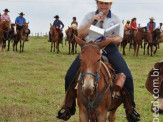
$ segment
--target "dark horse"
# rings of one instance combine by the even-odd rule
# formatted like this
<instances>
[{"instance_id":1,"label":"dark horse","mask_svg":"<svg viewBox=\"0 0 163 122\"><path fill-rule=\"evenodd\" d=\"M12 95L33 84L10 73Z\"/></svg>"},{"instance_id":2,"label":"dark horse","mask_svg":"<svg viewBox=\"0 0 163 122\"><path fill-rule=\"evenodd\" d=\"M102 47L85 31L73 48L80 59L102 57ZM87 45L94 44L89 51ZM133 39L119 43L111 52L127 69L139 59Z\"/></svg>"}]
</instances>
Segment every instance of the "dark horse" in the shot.
<instances>
[{"instance_id":1,"label":"dark horse","mask_svg":"<svg viewBox=\"0 0 163 122\"><path fill-rule=\"evenodd\" d=\"M125 97L121 94L124 94L123 84L119 92L114 92L116 87L113 86L117 86L115 84L112 86L113 81L114 77L113 74L110 69L108 69L107 65L102 62L101 59L101 51L99 51L110 43L108 40L102 41L104 42L95 43L91 41L91 42L87 43L77 37L75 37L75 39L82 49L81 53L80 54L80 80L78 80L77 91L77 98L79 109L79 114L80 122L88 122L89 120L92 122L105 122L106 120L107 113L108 109L110 111L110 115L108 117L109 122L114 122L115 120L115 114L118 107L122 102L123 101L124 103L124 107L126 108L127 112L127 119L130 121L134 122L128 114L132 111L132 107L128 104L132 102L128 102L130 101L125 102ZM117 102L116 99L112 100L112 97L114 93L118 93ZM116 81L119 81L124 83L125 81L125 77L121 77ZM111 87L113 87L113 94L112 92ZM127 106L130 106L130 107L127 108Z\"/></svg>"},{"instance_id":2,"label":"dark horse","mask_svg":"<svg viewBox=\"0 0 163 122\"><path fill-rule=\"evenodd\" d=\"M69 43L69 55L70 53L74 54L74 47L75 49L75 53L77 53L77 44L74 38L74 34L76 37L78 35L77 31L78 30L73 28L73 27L68 27L68 29L66 31L67 39ZM72 44L72 48L71 50L71 46Z\"/></svg>"},{"instance_id":3,"label":"dark horse","mask_svg":"<svg viewBox=\"0 0 163 122\"><path fill-rule=\"evenodd\" d=\"M48 35L52 37L50 37L51 41L51 53L54 47L54 53L55 51L55 42L56 44L57 53L59 53L59 45L60 37L58 32L57 31L55 26L52 26L52 24L50 24L50 33L49 31L50 35Z\"/></svg>"},{"instance_id":4,"label":"dark horse","mask_svg":"<svg viewBox=\"0 0 163 122\"><path fill-rule=\"evenodd\" d=\"M16 24L11 24L11 28L8 33L8 39L7 37L8 41L8 52L10 49L10 44L13 39L13 43L16 39L17 32L16 29Z\"/></svg>"},{"instance_id":5,"label":"dark horse","mask_svg":"<svg viewBox=\"0 0 163 122\"><path fill-rule=\"evenodd\" d=\"M146 39L146 43L148 43L147 49L147 53L149 56L149 47L151 50L151 55L152 57L152 53L154 53L155 54L157 50L158 46L158 41L160 38L161 33L160 29L155 29L154 31L150 33L151 36L149 37L153 39L147 40ZM145 44L144 46L144 56L145 54ZM153 47L155 47L155 48L154 52L153 51Z\"/></svg>"},{"instance_id":6,"label":"dark horse","mask_svg":"<svg viewBox=\"0 0 163 122\"><path fill-rule=\"evenodd\" d=\"M10 22L8 21L1 21L0 24L0 52L4 49L6 45L4 44L6 44L5 41L4 34L9 32L10 26Z\"/></svg>"},{"instance_id":7,"label":"dark horse","mask_svg":"<svg viewBox=\"0 0 163 122\"><path fill-rule=\"evenodd\" d=\"M152 107L151 110L155 113L163 114L163 61L161 62L159 62L155 63L154 67L152 68L148 74L148 75L145 86L146 86L147 90L154 96L155 100L153 103ZM156 104L154 103L158 103L157 99L158 101L159 99L159 106L153 106L154 105ZM161 109L158 109L159 108Z\"/></svg>"},{"instance_id":8,"label":"dark horse","mask_svg":"<svg viewBox=\"0 0 163 122\"><path fill-rule=\"evenodd\" d=\"M23 52L24 52L24 44L27 39L27 35L30 33L28 27L29 21L28 23L24 23L24 24L19 31L18 29L17 31L17 35L15 41L14 39L13 50L14 51L16 47L16 52L17 50L17 45L19 41L20 43L20 53Z\"/></svg>"}]
</instances>

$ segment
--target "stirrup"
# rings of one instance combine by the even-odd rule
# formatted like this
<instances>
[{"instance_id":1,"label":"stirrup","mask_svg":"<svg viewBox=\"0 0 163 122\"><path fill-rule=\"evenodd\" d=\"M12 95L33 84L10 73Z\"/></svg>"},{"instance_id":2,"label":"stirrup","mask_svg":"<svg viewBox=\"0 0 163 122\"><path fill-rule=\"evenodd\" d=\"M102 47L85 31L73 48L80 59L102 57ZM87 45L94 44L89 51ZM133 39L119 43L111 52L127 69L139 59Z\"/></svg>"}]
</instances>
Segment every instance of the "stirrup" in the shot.
<instances>
[{"instance_id":1,"label":"stirrup","mask_svg":"<svg viewBox=\"0 0 163 122\"><path fill-rule=\"evenodd\" d=\"M71 114L69 110L68 109L66 110L63 108L62 107L59 111L57 116L55 116L59 119L63 119L61 120L67 121L71 116Z\"/></svg>"},{"instance_id":2,"label":"stirrup","mask_svg":"<svg viewBox=\"0 0 163 122\"><path fill-rule=\"evenodd\" d=\"M131 112L130 117L136 121L140 121L140 114L134 109L132 113Z\"/></svg>"}]
</instances>

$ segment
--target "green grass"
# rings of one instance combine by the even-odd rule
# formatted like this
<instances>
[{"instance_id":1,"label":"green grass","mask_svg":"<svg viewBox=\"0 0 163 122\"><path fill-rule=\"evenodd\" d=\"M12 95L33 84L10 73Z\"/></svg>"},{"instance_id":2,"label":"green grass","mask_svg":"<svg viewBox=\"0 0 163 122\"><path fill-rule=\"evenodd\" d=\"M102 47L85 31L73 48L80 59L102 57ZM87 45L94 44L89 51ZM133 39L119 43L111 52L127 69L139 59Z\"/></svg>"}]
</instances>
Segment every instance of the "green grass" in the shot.
<instances>
[{"instance_id":1,"label":"green grass","mask_svg":"<svg viewBox=\"0 0 163 122\"><path fill-rule=\"evenodd\" d=\"M68 68L71 64L74 59L77 55L68 55L68 46L63 45L63 49L60 44L60 53L58 54L50 52L50 43L47 42L48 39L45 37L30 37L30 41L25 43L25 53L14 52L12 51L0 53L0 121L5 122L42 122L46 121L51 122L62 122L55 117L59 109L63 102L65 93L64 88L64 77ZM137 109L141 115L141 122L153 122L153 115L150 111L151 102L153 99L152 95L147 91L144 85L149 71L153 66L155 62L163 60L163 44L161 44L161 49L158 50L156 55L153 55L153 57L146 55L144 57L142 49L140 49L139 56L138 58L133 57L133 49L129 52L126 48L126 55L124 57L130 68L134 79L135 91L135 101L137 105ZM116 116L117 117L116 122L126 122L123 106L118 109ZM79 118L78 111L74 117L73 115L68 122L78 122ZM160 121L163 120L163 116L159 116ZM121 53L123 51L120 49ZM79 53L79 46L78 51Z\"/></svg>"}]
</instances>

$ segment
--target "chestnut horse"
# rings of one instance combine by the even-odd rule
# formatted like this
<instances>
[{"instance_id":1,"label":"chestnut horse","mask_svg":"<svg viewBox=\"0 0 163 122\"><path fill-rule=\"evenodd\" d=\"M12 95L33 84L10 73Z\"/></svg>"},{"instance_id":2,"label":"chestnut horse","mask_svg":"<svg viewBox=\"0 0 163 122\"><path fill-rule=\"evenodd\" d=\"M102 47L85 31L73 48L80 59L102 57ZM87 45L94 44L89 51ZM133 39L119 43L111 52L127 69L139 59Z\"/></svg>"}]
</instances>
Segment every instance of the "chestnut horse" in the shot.
<instances>
[{"instance_id":1,"label":"chestnut horse","mask_svg":"<svg viewBox=\"0 0 163 122\"><path fill-rule=\"evenodd\" d=\"M136 34L133 38L134 42L134 52L133 56L139 57L138 56L139 49L142 44L143 39L147 38L147 33L148 35L147 28L145 27L141 27L143 28L139 28L137 33Z\"/></svg>"},{"instance_id":2,"label":"chestnut horse","mask_svg":"<svg viewBox=\"0 0 163 122\"><path fill-rule=\"evenodd\" d=\"M121 45L121 46L123 49L122 54L125 55L126 55L125 48L126 47L129 42L130 44L130 30L126 31L124 31L124 34L123 39ZM130 46L129 44L129 48L130 50Z\"/></svg>"},{"instance_id":3,"label":"chestnut horse","mask_svg":"<svg viewBox=\"0 0 163 122\"><path fill-rule=\"evenodd\" d=\"M55 52L55 43L56 43L57 54L58 52L59 54L59 41L60 39L59 34L56 29L54 25L53 27L51 23L50 25L50 29L51 43L51 53L52 51L52 50ZM54 49L54 51L53 49L53 47Z\"/></svg>"},{"instance_id":4,"label":"chestnut horse","mask_svg":"<svg viewBox=\"0 0 163 122\"><path fill-rule=\"evenodd\" d=\"M17 45L19 41L20 43L20 53L23 52L24 52L24 44L27 38L28 33L29 35L29 30L28 26L29 22L28 23L24 23L24 24L21 29L22 30L17 30L17 35L15 41L14 39L13 50L14 51L16 47L16 52L17 50Z\"/></svg>"},{"instance_id":5,"label":"chestnut horse","mask_svg":"<svg viewBox=\"0 0 163 122\"><path fill-rule=\"evenodd\" d=\"M3 42L4 38L4 33L8 33L8 32L10 28L10 22L8 21L1 21L0 24L0 53L4 48Z\"/></svg>"},{"instance_id":6,"label":"chestnut horse","mask_svg":"<svg viewBox=\"0 0 163 122\"><path fill-rule=\"evenodd\" d=\"M109 122L114 122L115 118L115 114L118 107L122 102L122 99L118 100L121 103L117 106L115 105L112 109L112 104L116 104L115 100L113 103L112 98L111 88L113 79L113 73L112 73L108 70L106 65L101 61L101 49L108 45L110 42L107 40L97 43L92 42L87 43L75 36L75 39L82 49L81 53L80 54L80 72L81 72L80 76L80 80L78 80L77 91L77 98L79 109L79 114L80 122L88 122L89 120L92 122L104 122L106 121L107 111L110 110L110 114L108 117ZM126 102L129 103L129 102L130 101Z\"/></svg>"},{"instance_id":7,"label":"chestnut horse","mask_svg":"<svg viewBox=\"0 0 163 122\"><path fill-rule=\"evenodd\" d=\"M157 107L162 109L163 111L163 61L161 62L159 62L155 63L154 67L152 68L148 74L148 75L145 86L146 86L147 90L152 94L153 94L154 98L156 99L155 101L159 99L159 106L157 106ZM153 108L154 107L150 108L153 109Z\"/></svg>"},{"instance_id":8,"label":"chestnut horse","mask_svg":"<svg viewBox=\"0 0 163 122\"><path fill-rule=\"evenodd\" d=\"M71 51L72 54L74 54L74 47L75 49L75 53L77 53L77 44L74 38L74 34L76 37L78 35L77 31L78 30L73 28L73 27L68 27L68 29L66 31L67 39L69 43L69 55ZM71 46L72 44L72 48L71 50Z\"/></svg>"},{"instance_id":9,"label":"chestnut horse","mask_svg":"<svg viewBox=\"0 0 163 122\"><path fill-rule=\"evenodd\" d=\"M163 31L160 35L160 40L159 38L158 43L163 43Z\"/></svg>"}]
</instances>

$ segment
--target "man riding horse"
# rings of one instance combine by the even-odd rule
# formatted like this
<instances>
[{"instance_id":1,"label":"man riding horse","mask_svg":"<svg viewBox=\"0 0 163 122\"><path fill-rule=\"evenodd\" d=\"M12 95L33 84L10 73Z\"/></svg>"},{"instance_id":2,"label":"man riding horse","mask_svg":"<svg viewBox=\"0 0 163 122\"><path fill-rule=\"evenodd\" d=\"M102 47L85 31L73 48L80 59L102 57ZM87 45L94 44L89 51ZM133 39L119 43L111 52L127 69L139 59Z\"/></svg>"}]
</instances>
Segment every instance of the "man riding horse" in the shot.
<instances>
[{"instance_id":1,"label":"man riding horse","mask_svg":"<svg viewBox=\"0 0 163 122\"><path fill-rule=\"evenodd\" d=\"M9 21L10 24L11 22L11 20L9 14L8 16L8 12L10 12L7 8L6 10L5 8L4 13L5 14L1 15L0 20L3 21ZM6 32L4 33L3 44L3 48L7 47L6 46L6 40L8 40L8 32Z\"/></svg>"},{"instance_id":2,"label":"man riding horse","mask_svg":"<svg viewBox=\"0 0 163 122\"><path fill-rule=\"evenodd\" d=\"M55 26L58 33L59 33L60 37L60 43L62 43L63 39L63 35L62 31L64 27L64 25L62 21L60 19L59 21L59 16L57 15L53 18L55 18L55 20L53 24L53 26ZM61 28L61 26L62 26L62 27Z\"/></svg>"},{"instance_id":3,"label":"man riding horse","mask_svg":"<svg viewBox=\"0 0 163 122\"><path fill-rule=\"evenodd\" d=\"M26 22L26 19L22 16L26 15L22 12L18 14L21 16L16 17L15 21L15 25L16 23L18 34L22 29L23 27ZM26 41L28 41L28 37L30 33L30 29L29 32L27 35Z\"/></svg>"},{"instance_id":4,"label":"man riding horse","mask_svg":"<svg viewBox=\"0 0 163 122\"><path fill-rule=\"evenodd\" d=\"M129 116L136 121L140 121L140 116L135 110L136 104L135 106L134 98L134 94L133 79L130 71L125 61L118 50L117 45L118 44L122 41L123 35L123 29L121 20L115 14L110 11L112 3L115 0L96 0L98 10L89 13L85 16L79 28L78 33L80 38L83 38L88 42L92 40L89 40L89 36L88 31L90 27L94 22L96 20L95 26L100 27L104 26L102 27L105 29L110 27L116 24L120 24L120 29L116 31L112 37L109 37L110 44L105 47L103 53L104 57L105 55L109 61L110 64L115 68L116 74L124 73L126 76L125 86L128 92L129 92L129 96L131 99L132 108L133 108ZM60 119L67 120L71 117L70 116L75 114L75 98L71 99L70 97L75 94L73 85L75 81L75 77L79 69L80 65L80 60L78 55L77 57L72 64L69 69L67 73L65 78L65 82L66 98L64 104L59 112L57 117ZM70 106L66 106L67 103L72 103L72 105ZM103 14L102 16L100 13L101 11ZM69 93L73 93L70 95Z\"/></svg>"},{"instance_id":5,"label":"man riding horse","mask_svg":"<svg viewBox=\"0 0 163 122\"><path fill-rule=\"evenodd\" d=\"M151 32L156 28L156 23L154 22L154 18L152 17L148 19L150 19L150 22L147 23L147 29L150 33Z\"/></svg>"}]
</instances>

